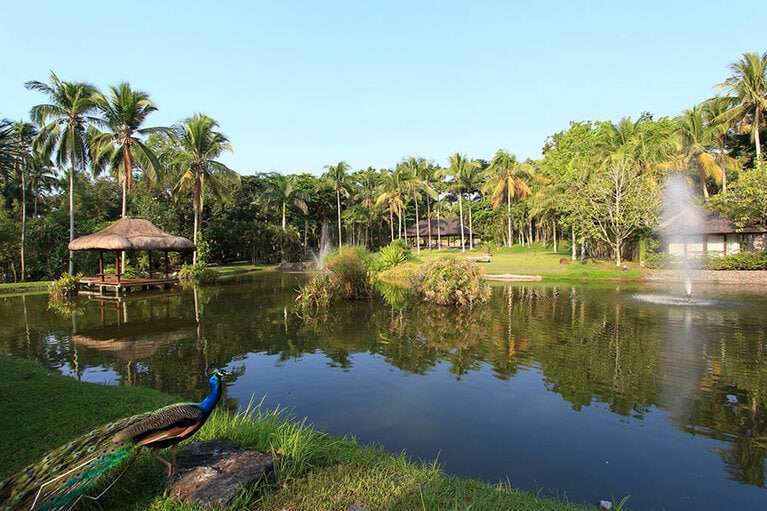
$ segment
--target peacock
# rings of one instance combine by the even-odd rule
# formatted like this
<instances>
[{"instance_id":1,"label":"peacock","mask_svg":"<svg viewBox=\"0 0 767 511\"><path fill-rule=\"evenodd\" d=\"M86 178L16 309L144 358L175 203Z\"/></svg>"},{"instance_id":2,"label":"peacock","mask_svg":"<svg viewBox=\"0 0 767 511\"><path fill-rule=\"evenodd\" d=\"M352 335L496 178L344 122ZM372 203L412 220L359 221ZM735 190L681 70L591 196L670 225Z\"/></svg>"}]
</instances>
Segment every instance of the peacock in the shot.
<instances>
[{"instance_id":1,"label":"peacock","mask_svg":"<svg viewBox=\"0 0 767 511\"><path fill-rule=\"evenodd\" d=\"M7 511L16 510L40 511L61 509L72 504L93 486L102 475L130 456L138 446L149 447L152 455L166 466L168 478L176 474L175 451L178 443L194 434L206 421L222 394L222 377L232 373L211 366L207 372L210 394L200 403L180 403L167 406L154 411L125 418L98 428L48 453L42 460L0 483L0 509ZM169 447L169 461L159 456L159 450Z\"/></svg>"}]
</instances>

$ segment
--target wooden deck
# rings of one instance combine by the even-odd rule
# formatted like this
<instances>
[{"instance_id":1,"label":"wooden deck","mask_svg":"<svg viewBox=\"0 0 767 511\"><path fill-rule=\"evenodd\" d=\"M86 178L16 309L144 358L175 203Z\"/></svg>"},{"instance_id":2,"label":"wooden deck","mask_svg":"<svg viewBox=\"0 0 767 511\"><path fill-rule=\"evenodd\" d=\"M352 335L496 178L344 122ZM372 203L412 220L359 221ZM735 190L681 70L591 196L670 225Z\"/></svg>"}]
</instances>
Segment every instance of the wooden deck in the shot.
<instances>
[{"instance_id":1,"label":"wooden deck","mask_svg":"<svg viewBox=\"0 0 767 511\"><path fill-rule=\"evenodd\" d=\"M179 279L174 277L168 278L118 278L113 275L102 277L82 277L79 281L79 292L85 294L97 294L101 296L107 296L111 295L116 296L135 290L168 289L178 284Z\"/></svg>"}]
</instances>

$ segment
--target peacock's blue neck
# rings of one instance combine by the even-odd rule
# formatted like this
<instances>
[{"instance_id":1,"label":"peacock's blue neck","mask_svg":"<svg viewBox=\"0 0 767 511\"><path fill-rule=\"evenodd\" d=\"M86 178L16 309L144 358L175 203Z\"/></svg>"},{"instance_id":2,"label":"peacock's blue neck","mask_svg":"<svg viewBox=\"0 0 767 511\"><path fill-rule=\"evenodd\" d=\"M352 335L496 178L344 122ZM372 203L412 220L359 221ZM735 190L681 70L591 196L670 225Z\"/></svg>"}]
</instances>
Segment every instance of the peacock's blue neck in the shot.
<instances>
[{"instance_id":1,"label":"peacock's blue neck","mask_svg":"<svg viewBox=\"0 0 767 511\"><path fill-rule=\"evenodd\" d=\"M209 382L211 390L210 394L202 401L198 405L206 416L210 414L220 398L222 393L222 383L220 375L215 373L209 378Z\"/></svg>"}]
</instances>

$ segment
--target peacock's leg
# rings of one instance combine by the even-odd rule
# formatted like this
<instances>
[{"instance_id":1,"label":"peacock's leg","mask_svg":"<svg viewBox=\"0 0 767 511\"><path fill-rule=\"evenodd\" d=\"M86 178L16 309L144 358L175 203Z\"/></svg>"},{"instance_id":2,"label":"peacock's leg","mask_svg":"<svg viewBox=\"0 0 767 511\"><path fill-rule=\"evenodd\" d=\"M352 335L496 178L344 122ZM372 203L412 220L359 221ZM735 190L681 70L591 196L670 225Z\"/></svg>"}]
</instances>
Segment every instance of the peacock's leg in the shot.
<instances>
[{"instance_id":1,"label":"peacock's leg","mask_svg":"<svg viewBox=\"0 0 767 511\"><path fill-rule=\"evenodd\" d=\"M152 456L163 464L167 468L168 472L169 478L175 471L171 463L159 455L159 448L152 448L150 452Z\"/></svg>"},{"instance_id":2,"label":"peacock's leg","mask_svg":"<svg viewBox=\"0 0 767 511\"><path fill-rule=\"evenodd\" d=\"M177 471L176 464L176 450L178 445L175 444L170 447L169 453L170 463L168 478L173 476L176 475Z\"/></svg>"}]
</instances>

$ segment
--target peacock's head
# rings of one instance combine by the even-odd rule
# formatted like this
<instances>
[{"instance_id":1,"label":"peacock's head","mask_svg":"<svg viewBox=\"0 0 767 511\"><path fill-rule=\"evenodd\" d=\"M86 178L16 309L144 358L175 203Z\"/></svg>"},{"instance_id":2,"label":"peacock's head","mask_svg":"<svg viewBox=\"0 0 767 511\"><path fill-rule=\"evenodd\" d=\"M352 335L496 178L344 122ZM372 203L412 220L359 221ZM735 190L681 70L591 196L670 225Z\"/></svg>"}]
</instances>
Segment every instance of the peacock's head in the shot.
<instances>
[{"instance_id":1,"label":"peacock's head","mask_svg":"<svg viewBox=\"0 0 767 511\"><path fill-rule=\"evenodd\" d=\"M218 368L216 364L211 364L206 371L206 375L207 375L209 379L216 378L220 379L221 377L231 375L232 373L223 369Z\"/></svg>"}]
</instances>

